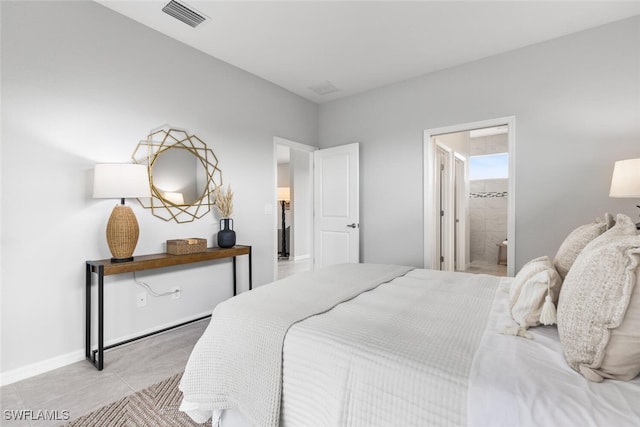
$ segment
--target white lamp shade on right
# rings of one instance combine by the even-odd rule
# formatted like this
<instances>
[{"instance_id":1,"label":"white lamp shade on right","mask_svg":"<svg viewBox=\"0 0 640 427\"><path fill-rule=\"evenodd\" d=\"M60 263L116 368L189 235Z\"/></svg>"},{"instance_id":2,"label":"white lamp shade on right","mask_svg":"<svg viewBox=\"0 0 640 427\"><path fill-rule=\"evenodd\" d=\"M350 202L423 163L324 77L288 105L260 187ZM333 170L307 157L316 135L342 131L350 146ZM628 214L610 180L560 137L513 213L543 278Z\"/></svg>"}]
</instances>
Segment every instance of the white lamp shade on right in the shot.
<instances>
[{"instance_id":1,"label":"white lamp shade on right","mask_svg":"<svg viewBox=\"0 0 640 427\"><path fill-rule=\"evenodd\" d=\"M634 159L623 160L615 162L610 189L610 197L621 198L640 198L640 158Z\"/></svg>"}]
</instances>

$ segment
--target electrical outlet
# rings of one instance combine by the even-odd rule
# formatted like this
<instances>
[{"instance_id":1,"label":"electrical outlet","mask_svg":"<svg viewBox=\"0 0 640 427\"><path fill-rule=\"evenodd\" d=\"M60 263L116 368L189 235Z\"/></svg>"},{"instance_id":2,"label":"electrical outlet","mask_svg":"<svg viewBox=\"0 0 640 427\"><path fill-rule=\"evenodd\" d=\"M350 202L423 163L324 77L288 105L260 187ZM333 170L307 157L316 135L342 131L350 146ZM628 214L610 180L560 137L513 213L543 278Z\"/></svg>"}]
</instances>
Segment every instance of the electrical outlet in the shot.
<instances>
[{"instance_id":1,"label":"electrical outlet","mask_svg":"<svg viewBox=\"0 0 640 427\"><path fill-rule=\"evenodd\" d=\"M171 288L171 290L173 293L171 295L172 299L180 299L181 297L181 287L180 285L176 285Z\"/></svg>"},{"instance_id":2,"label":"electrical outlet","mask_svg":"<svg viewBox=\"0 0 640 427\"><path fill-rule=\"evenodd\" d=\"M136 303L137 307L143 307L147 305L147 293L144 291L136 294Z\"/></svg>"}]
</instances>

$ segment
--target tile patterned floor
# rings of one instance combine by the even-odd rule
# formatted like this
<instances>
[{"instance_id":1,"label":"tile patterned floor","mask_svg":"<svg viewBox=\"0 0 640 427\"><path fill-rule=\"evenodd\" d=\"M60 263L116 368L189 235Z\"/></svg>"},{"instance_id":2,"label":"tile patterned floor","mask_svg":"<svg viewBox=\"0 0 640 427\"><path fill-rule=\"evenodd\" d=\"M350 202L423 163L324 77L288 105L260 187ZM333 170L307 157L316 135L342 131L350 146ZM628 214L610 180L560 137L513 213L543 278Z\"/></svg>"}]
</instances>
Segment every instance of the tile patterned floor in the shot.
<instances>
[{"instance_id":1,"label":"tile patterned floor","mask_svg":"<svg viewBox=\"0 0 640 427\"><path fill-rule=\"evenodd\" d=\"M147 387L183 370L192 348L210 321L206 319L195 323L105 352L105 367L103 371L97 371L88 361L82 361L12 384L0 388L0 426L22 426L33 427L62 425L65 421L29 420L7 420L7 411L23 410L40 411L57 411L60 419L63 415L63 411L67 411L71 419L79 417L93 410Z\"/></svg>"},{"instance_id":2,"label":"tile patterned floor","mask_svg":"<svg viewBox=\"0 0 640 427\"><path fill-rule=\"evenodd\" d=\"M466 273L481 274L488 274L498 276L507 276L507 266L483 262L472 261L468 267L465 271Z\"/></svg>"},{"instance_id":3,"label":"tile patterned floor","mask_svg":"<svg viewBox=\"0 0 640 427\"><path fill-rule=\"evenodd\" d=\"M310 270L311 266L311 259L296 260L298 261L288 260L284 260L280 259L282 260L278 260L278 280L296 273Z\"/></svg>"}]
</instances>

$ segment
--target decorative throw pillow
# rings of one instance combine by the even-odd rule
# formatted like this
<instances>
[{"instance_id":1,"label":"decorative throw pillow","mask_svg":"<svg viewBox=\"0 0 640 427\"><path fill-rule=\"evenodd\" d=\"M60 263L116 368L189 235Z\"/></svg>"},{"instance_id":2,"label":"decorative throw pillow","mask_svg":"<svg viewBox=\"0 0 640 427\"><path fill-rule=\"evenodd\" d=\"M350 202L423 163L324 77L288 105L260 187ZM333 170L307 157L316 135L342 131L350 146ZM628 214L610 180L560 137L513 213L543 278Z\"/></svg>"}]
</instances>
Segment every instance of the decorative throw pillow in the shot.
<instances>
[{"instance_id":1,"label":"decorative throw pillow","mask_svg":"<svg viewBox=\"0 0 640 427\"><path fill-rule=\"evenodd\" d=\"M599 382L606 378L630 380L640 374L640 236L618 236L614 233L580 254L563 283L558 305L558 329L565 357L569 365L589 380Z\"/></svg>"},{"instance_id":2,"label":"decorative throw pillow","mask_svg":"<svg viewBox=\"0 0 640 427\"><path fill-rule=\"evenodd\" d=\"M527 328L542 324L549 325L556 323L556 309L554 304L558 301L562 280L554 267L549 262L549 266L534 275L526 281L522 287L516 302L511 309L511 313L514 320L519 323L520 327Z\"/></svg>"},{"instance_id":3,"label":"decorative throw pillow","mask_svg":"<svg viewBox=\"0 0 640 427\"><path fill-rule=\"evenodd\" d=\"M616 222L612 214L611 214L607 212L605 215L604 220L606 224L606 229L608 230L615 226Z\"/></svg>"},{"instance_id":4,"label":"decorative throw pillow","mask_svg":"<svg viewBox=\"0 0 640 427\"><path fill-rule=\"evenodd\" d=\"M516 303L525 284L537 274L546 270L555 269L548 256L543 256L531 260L524 265L516 275L509 290L510 298L510 309L512 309Z\"/></svg>"},{"instance_id":5,"label":"decorative throw pillow","mask_svg":"<svg viewBox=\"0 0 640 427\"><path fill-rule=\"evenodd\" d=\"M616 214L616 220L613 226L599 236L595 238L584 247L583 251L588 251L609 243L619 237L626 236L633 236L637 235L636 227L631 218L623 214Z\"/></svg>"},{"instance_id":6,"label":"decorative throw pillow","mask_svg":"<svg viewBox=\"0 0 640 427\"><path fill-rule=\"evenodd\" d=\"M574 262L584 247L595 238L605 232L608 224L603 220L597 219L593 223L582 225L571 232L563 242L558 250L553 262L562 279L564 279L569 271Z\"/></svg>"}]
</instances>

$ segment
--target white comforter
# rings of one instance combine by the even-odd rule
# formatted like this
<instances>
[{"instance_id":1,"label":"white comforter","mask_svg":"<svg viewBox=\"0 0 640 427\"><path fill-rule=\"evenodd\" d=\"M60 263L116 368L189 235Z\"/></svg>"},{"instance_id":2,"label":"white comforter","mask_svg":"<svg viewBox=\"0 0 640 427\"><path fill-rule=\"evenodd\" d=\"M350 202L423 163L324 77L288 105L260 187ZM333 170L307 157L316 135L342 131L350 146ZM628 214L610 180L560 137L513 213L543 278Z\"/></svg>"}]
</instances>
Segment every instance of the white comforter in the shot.
<instances>
[{"instance_id":1,"label":"white comforter","mask_svg":"<svg viewBox=\"0 0 640 427\"><path fill-rule=\"evenodd\" d=\"M282 378L282 349L285 336L290 326L310 316L325 312L333 307L383 283L403 275L413 268L401 266L362 264L346 264L328 267L313 273L303 273L240 295L218 305L214 311L210 325L196 345L188 361L180 386L184 396L180 409L188 413L195 421L202 422L211 417L218 418L224 409L237 408L256 426L275 426L279 425Z\"/></svg>"},{"instance_id":2,"label":"white comforter","mask_svg":"<svg viewBox=\"0 0 640 427\"><path fill-rule=\"evenodd\" d=\"M283 425L300 426L441 426L466 424L468 379L474 355L481 339L499 279L491 276L449 273L426 270L413 270L405 275L365 293L325 314L311 318L292 326L285 339L283 368L284 374L282 417Z\"/></svg>"},{"instance_id":3,"label":"white comforter","mask_svg":"<svg viewBox=\"0 0 640 427\"><path fill-rule=\"evenodd\" d=\"M640 426L640 377L630 382L607 380L600 384L590 383L568 367L564 360L555 327L532 328L533 340L501 334L505 327L515 324L508 312L508 287L511 279L425 270L413 270L405 274L400 270L391 274L400 277L378 286L368 278L364 287L371 289L319 316L311 316L289 328L279 341L277 386L270 391L259 385L265 371L262 353L249 350L272 341L260 333L254 336L258 344L236 340L233 328L229 332L238 364L217 367L213 328L215 317L191 356L182 385L185 396L182 409L200 421L214 414L215 419L225 408L240 408L249 424L265 426L235 397L253 390L254 403L276 402L281 409L277 416L281 425L304 426L434 426L467 425L475 427L576 426ZM309 275L303 275L285 280L285 288L303 286ZM318 300L308 294L284 304L288 309L304 300ZM259 310L258 323L266 314L258 307L262 298L257 298L251 309ZM222 383L212 382L212 368L225 378ZM246 374L238 383L234 370L243 369ZM330 279L329 287L342 286ZM270 311L280 312L281 305ZM230 380L236 383L225 389Z\"/></svg>"}]
</instances>

